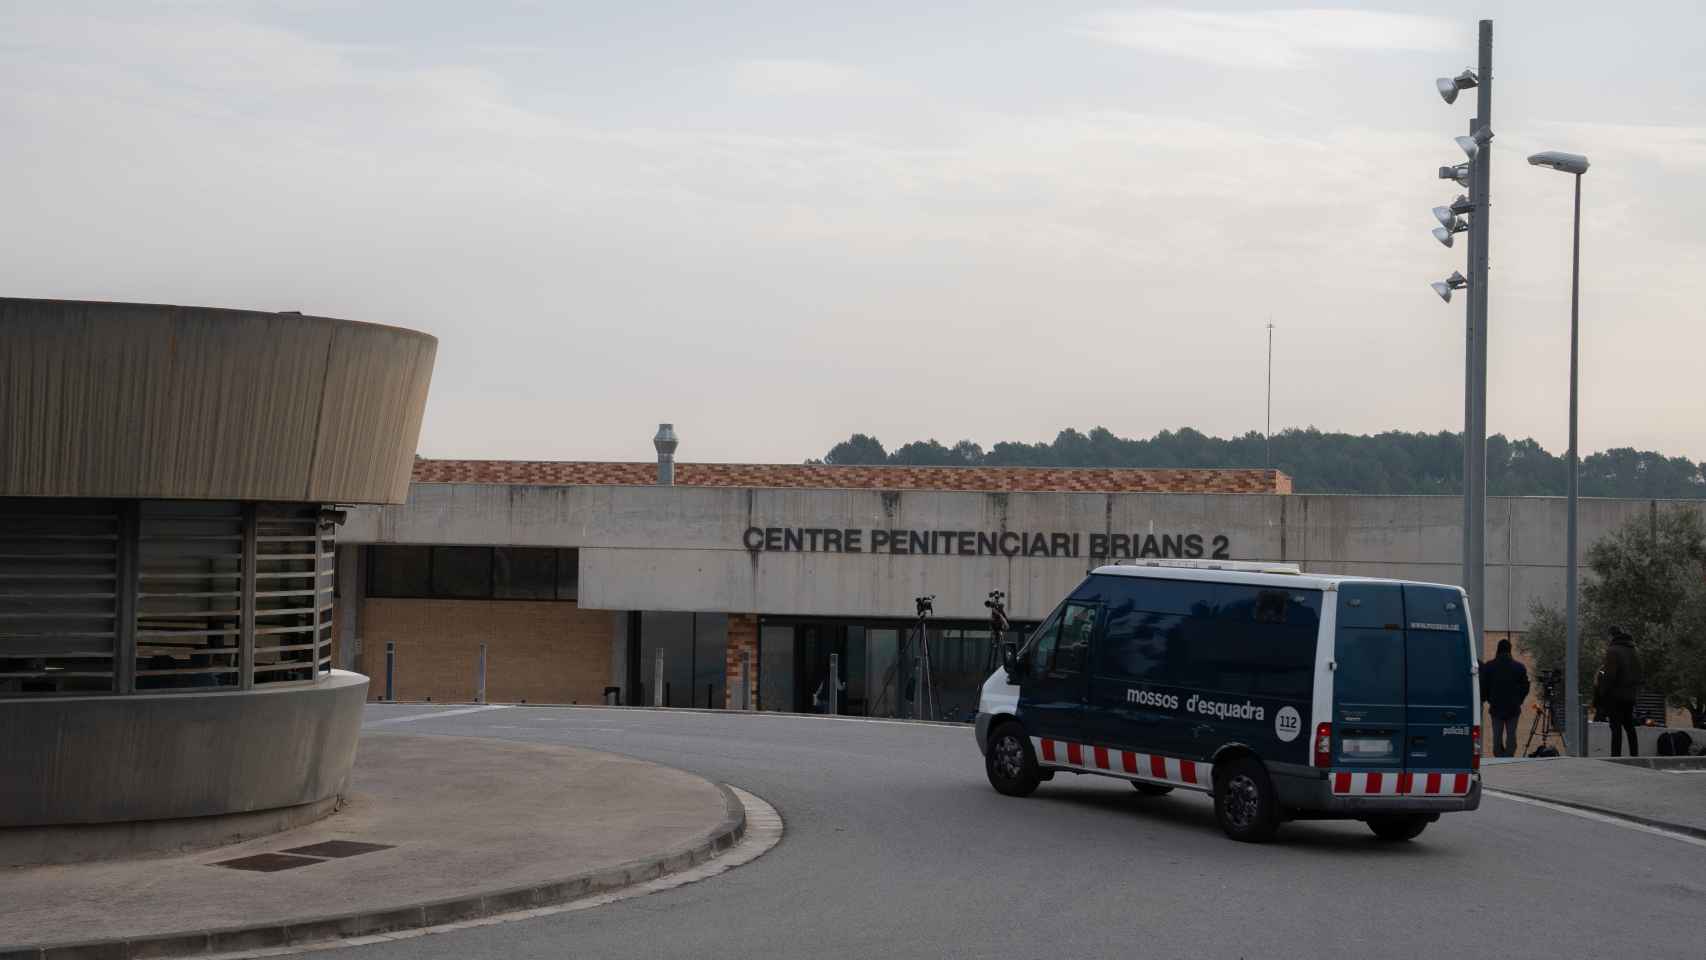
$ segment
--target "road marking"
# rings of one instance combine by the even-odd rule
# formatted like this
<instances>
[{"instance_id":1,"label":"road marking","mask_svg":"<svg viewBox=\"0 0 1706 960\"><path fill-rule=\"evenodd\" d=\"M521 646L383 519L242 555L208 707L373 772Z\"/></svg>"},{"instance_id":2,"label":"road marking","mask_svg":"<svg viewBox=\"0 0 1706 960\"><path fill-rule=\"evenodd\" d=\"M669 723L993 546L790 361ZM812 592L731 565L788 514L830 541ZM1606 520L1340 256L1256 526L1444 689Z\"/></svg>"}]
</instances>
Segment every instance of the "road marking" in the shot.
<instances>
[{"instance_id":1,"label":"road marking","mask_svg":"<svg viewBox=\"0 0 1706 960\"><path fill-rule=\"evenodd\" d=\"M244 960L288 956L397 941L578 911L675 888L717 875L755 860L776 846L784 833L784 822L774 807L751 793L729 785L746 810L746 828L740 843L700 865L644 883L562 904L401 931L242 952L203 955L202 960Z\"/></svg>"},{"instance_id":2,"label":"road marking","mask_svg":"<svg viewBox=\"0 0 1706 960\"><path fill-rule=\"evenodd\" d=\"M1483 795L1530 805L1618 827L1663 837L1706 849L1706 839L1588 810L1484 788Z\"/></svg>"},{"instance_id":3,"label":"road marking","mask_svg":"<svg viewBox=\"0 0 1706 960\"><path fill-rule=\"evenodd\" d=\"M462 715L495 710L511 709L513 705L499 704L454 709L428 713L415 714L399 717L394 717L364 722L363 726L367 727Z\"/></svg>"}]
</instances>

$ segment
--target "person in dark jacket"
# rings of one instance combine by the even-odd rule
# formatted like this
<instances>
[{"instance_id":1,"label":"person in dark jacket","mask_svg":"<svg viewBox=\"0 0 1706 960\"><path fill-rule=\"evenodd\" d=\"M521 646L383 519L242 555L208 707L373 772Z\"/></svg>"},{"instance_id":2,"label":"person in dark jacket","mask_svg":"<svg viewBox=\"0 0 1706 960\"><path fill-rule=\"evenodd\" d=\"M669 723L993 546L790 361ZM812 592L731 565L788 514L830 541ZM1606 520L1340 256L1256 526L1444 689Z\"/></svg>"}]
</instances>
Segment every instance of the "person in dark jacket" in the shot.
<instances>
[{"instance_id":1,"label":"person in dark jacket","mask_svg":"<svg viewBox=\"0 0 1706 960\"><path fill-rule=\"evenodd\" d=\"M1627 732L1631 756L1639 756L1633 711L1641 683L1641 668L1631 635L1620 627L1614 626L1609 629L1609 641L1602 668L1597 698L1603 705L1602 712L1611 725L1611 756L1621 756L1622 735Z\"/></svg>"},{"instance_id":2,"label":"person in dark jacket","mask_svg":"<svg viewBox=\"0 0 1706 960\"><path fill-rule=\"evenodd\" d=\"M1517 722L1530 691L1530 682L1525 666L1513 658L1510 639L1502 639L1498 643L1495 658L1482 664L1480 674L1482 699L1487 703L1492 722L1494 753L1495 757L1511 757L1515 755Z\"/></svg>"}]
</instances>

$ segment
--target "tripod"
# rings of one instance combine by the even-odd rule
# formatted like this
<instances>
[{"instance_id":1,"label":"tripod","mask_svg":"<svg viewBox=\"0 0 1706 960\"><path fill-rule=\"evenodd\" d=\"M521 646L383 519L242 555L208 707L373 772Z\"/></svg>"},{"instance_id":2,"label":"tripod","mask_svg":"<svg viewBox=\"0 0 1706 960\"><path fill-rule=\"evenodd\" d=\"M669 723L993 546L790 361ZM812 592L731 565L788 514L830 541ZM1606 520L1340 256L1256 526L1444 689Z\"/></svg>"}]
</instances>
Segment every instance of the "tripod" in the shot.
<instances>
[{"instance_id":1,"label":"tripod","mask_svg":"<svg viewBox=\"0 0 1706 960\"><path fill-rule=\"evenodd\" d=\"M1536 736L1541 737L1539 750L1551 752L1544 755L1556 756L1559 752L1550 746L1550 740L1556 733L1552 717L1552 701L1548 697L1543 702L1535 704L1534 708L1541 716L1532 728L1521 752L1523 756L1533 757L1541 754L1531 751Z\"/></svg>"},{"instance_id":2,"label":"tripod","mask_svg":"<svg viewBox=\"0 0 1706 960\"><path fill-rule=\"evenodd\" d=\"M933 596L915 598L917 610L915 621L898 651L896 661L886 673L882 690L875 702L880 704L887 699L891 687L916 643L917 663L912 679L912 694L907 698L913 701L914 720L935 720L941 703L931 664L927 625L928 619L933 609Z\"/></svg>"}]
</instances>

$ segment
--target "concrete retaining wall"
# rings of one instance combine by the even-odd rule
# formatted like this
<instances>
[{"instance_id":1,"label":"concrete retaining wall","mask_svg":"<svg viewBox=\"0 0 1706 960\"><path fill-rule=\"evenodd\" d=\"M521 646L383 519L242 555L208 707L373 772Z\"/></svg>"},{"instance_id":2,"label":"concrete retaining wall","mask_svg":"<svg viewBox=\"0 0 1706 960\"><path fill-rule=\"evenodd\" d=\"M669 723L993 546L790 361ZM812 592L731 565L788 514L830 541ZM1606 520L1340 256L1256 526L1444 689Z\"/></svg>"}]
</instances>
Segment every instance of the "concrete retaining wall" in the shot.
<instances>
[{"instance_id":1,"label":"concrete retaining wall","mask_svg":"<svg viewBox=\"0 0 1706 960\"><path fill-rule=\"evenodd\" d=\"M218 816L313 804L343 791L355 754L368 678L336 670L330 678L311 685L213 693L19 699L0 702L0 828Z\"/></svg>"}]
</instances>

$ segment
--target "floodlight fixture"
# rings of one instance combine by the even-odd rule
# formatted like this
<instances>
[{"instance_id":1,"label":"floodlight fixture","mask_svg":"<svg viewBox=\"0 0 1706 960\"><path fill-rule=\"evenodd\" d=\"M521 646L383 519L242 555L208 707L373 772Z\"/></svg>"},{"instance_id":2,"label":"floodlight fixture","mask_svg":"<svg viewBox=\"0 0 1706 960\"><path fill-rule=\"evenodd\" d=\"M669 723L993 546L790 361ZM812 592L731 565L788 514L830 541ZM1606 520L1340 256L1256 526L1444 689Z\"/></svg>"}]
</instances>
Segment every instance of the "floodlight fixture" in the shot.
<instances>
[{"instance_id":1,"label":"floodlight fixture","mask_svg":"<svg viewBox=\"0 0 1706 960\"><path fill-rule=\"evenodd\" d=\"M1468 136L1459 136L1455 138L1456 144L1462 149L1470 160L1473 161L1478 153L1480 147L1475 138Z\"/></svg>"},{"instance_id":2,"label":"floodlight fixture","mask_svg":"<svg viewBox=\"0 0 1706 960\"><path fill-rule=\"evenodd\" d=\"M1478 87L1478 79L1472 70L1467 68L1455 78L1437 78L1436 87L1443 100L1448 104L1454 103L1460 90Z\"/></svg>"},{"instance_id":3,"label":"floodlight fixture","mask_svg":"<svg viewBox=\"0 0 1706 960\"><path fill-rule=\"evenodd\" d=\"M1471 173L1469 164L1465 163L1454 165L1442 166L1438 168L1438 178L1442 180L1452 180L1462 187L1467 188L1471 186Z\"/></svg>"},{"instance_id":4,"label":"floodlight fixture","mask_svg":"<svg viewBox=\"0 0 1706 960\"><path fill-rule=\"evenodd\" d=\"M1532 165L1549 167L1556 170L1576 175L1584 174L1590 166L1589 161L1585 156L1558 151L1546 151L1529 156L1528 162Z\"/></svg>"},{"instance_id":5,"label":"floodlight fixture","mask_svg":"<svg viewBox=\"0 0 1706 960\"><path fill-rule=\"evenodd\" d=\"M1454 233L1467 229L1468 224L1457 216L1458 211L1456 203L1449 206L1437 206L1432 209L1432 213L1442 226Z\"/></svg>"},{"instance_id":6,"label":"floodlight fixture","mask_svg":"<svg viewBox=\"0 0 1706 960\"><path fill-rule=\"evenodd\" d=\"M1466 288L1469 281L1458 271L1454 271L1446 280L1433 282L1429 286L1439 295L1444 302L1450 303L1452 290Z\"/></svg>"}]
</instances>

